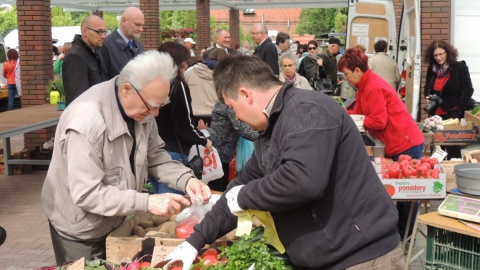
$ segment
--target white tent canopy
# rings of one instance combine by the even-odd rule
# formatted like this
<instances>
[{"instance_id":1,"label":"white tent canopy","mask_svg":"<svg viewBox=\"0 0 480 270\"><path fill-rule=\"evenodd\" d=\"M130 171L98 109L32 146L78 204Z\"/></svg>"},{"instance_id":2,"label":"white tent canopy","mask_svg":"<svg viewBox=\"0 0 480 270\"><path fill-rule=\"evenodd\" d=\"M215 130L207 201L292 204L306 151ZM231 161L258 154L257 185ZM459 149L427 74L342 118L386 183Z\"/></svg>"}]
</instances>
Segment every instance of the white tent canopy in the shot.
<instances>
[{"instance_id":1,"label":"white tent canopy","mask_svg":"<svg viewBox=\"0 0 480 270\"><path fill-rule=\"evenodd\" d=\"M52 44L57 46L62 45L66 42L72 42L75 34L81 34L80 26L67 26L63 27L52 27L52 39L57 42ZM6 47L11 48L16 48L19 46L18 31L17 29L14 29L5 36L4 41Z\"/></svg>"}]
</instances>

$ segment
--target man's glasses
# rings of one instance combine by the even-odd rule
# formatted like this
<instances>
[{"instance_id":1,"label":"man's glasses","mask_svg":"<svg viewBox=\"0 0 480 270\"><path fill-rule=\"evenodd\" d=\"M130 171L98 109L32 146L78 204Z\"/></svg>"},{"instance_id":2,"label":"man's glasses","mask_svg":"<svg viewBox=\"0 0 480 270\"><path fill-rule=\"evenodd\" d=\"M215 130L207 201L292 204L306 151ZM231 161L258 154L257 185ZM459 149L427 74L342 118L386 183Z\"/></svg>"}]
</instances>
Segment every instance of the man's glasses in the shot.
<instances>
[{"instance_id":1,"label":"man's glasses","mask_svg":"<svg viewBox=\"0 0 480 270\"><path fill-rule=\"evenodd\" d=\"M94 32L101 36L102 35L106 34L104 35L106 35L107 31L105 30L93 29L89 27L85 27L85 28Z\"/></svg>"},{"instance_id":2,"label":"man's glasses","mask_svg":"<svg viewBox=\"0 0 480 270\"><path fill-rule=\"evenodd\" d=\"M308 47L308 50L313 50L317 49L317 47Z\"/></svg>"},{"instance_id":3,"label":"man's glasses","mask_svg":"<svg viewBox=\"0 0 480 270\"><path fill-rule=\"evenodd\" d=\"M170 102L169 96L168 98L167 96L167 101L159 106L149 106L148 104L143 98L137 89L131 84L130 84L132 88L136 91L138 95L148 110L148 111L163 107L169 104Z\"/></svg>"},{"instance_id":4,"label":"man's glasses","mask_svg":"<svg viewBox=\"0 0 480 270\"><path fill-rule=\"evenodd\" d=\"M434 58L436 58L440 56L441 57L447 53L445 52L442 53L436 54L433 55Z\"/></svg>"}]
</instances>

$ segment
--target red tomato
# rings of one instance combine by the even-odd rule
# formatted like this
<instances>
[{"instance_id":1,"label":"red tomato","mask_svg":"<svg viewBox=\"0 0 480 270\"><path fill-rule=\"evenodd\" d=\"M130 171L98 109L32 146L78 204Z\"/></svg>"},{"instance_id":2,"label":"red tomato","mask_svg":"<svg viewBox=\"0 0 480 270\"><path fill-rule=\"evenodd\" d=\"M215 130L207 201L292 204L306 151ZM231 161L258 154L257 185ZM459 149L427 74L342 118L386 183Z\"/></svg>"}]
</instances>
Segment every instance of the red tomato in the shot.
<instances>
[{"instance_id":1,"label":"red tomato","mask_svg":"<svg viewBox=\"0 0 480 270\"><path fill-rule=\"evenodd\" d=\"M184 239L188 238L193 232L194 230L194 224L190 223L184 223L179 225L178 225L176 229L176 234L177 238Z\"/></svg>"},{"instance_id":2,"label":"red tomato","mask_svg":"<svg viewBox=\"0 0 480 270\"><path fill-rule=\"evenodd\" d=\"M148 268L151 267L151 263L149 262L142 262L140 265L140 269Z\"/></svg>"},{"instance_id":3,"label":"red tomato","mask_svg":"<svg viewBox=\"0 0 480 270\"><path fill-rule=\"evenodd\" d=\"M381 165L381 167L382 171L387 171L390 166L388 166L390 165L385 163Z\"/></svg>"},{"instance_id":4,"label":"red tomato","mask_svg":"<svg viewBox=\"0 0 480 270\"><path fill-rule=\"evenodd\" d=\"M214 257L218 258L219 252L217 249L213 248L208 248L210 249L205 250L201 256L201 258L203 258L207 256L216 256Z\"/></svg>"},{"instance_id":5,"label":"red tomato","mask_svg":"<svg viewBox=\"0 0 480 270\"><path fill-rule=\"evenodd\" d=\"M204 265L212 265L218 262L218 261L217 257L212 255L208 255L208 256L203 257L203 261Z\"/></svg>"},{"instance_id":6,"label":"red tomato","mask_svg":"<svg viewBox=\"0 0 480 270\"><path fill-rule=\"evenodd\" d=\"M429 164L430 164L433 169L434 167L434 165L438 163L438 159L434 158L432 158L429 160Z\"/></svg>"},{"instance_id":7,"label":"red tomato","mask_svg":"<svg viewBox=\"0 0 480 270\"><path fill-rule=\"evenodd\" d=\"M409 165L409 160L401 160L403 161L399 161L399 164L401 168L402 168L407 165Z\"/></svg>"},{"instance_id":8,"label":"red tomato","mask_svg":"<svg viewBox=\"0 0 480 270\"><path fill-rule=\"evenodd\" d=\"M394 186L387 184L389 185L384 185L385 188L387 192L390 196L391 197L393 197L394 193L395 195L395 190Z\"/></svg>"},{"instance_id":9,"label":"red tomato","mask_svg":"<svg viewBox=\"0 0 480 270\"><path fill-rule=\"evenodd\" d=\"M408 155L401 154L403 155L399 155L398 162L402 162L404 160L410 161L412 158Z\"/></svg>"},{"instance_id":10,"label":"red tomato","mask_svg":"<svg viewBox=\"0 0 480 270\"><path fill-rule=\"evenodd\" d=\"M425 156L421 158L421 163L428 163L430 159L430 157L427 157Z\"/></svg>"},{"instance_id":11,"label":"red tomato","mask_svg":"<svg viewBox=\"0 0 480 270\"><path fill-rule=\"evenodd\" d=\"M402 172L404 177L407 178L410 176L412 176L416 175L417 171L410 165L405 165L404 167L403 165Z\"/></svg>"},{"instance_id":12,"label":"red tomato","mask_svg":"<svg viewBox=\"0 0 480 270\"><path fill-rule=\"evenodd\" d=\"M411 159L413 160L410 160L409 164L414 168L418 167L421 163L420 160L416 159Z\"/></svg>"},{"instance_id":13,"label":"red tomato","mask_svg":"<svg viewBox=\"0 0 480 270\"><path fill-rule=\"evenodd\" d=\"M398 178L400 173L400 168L399 166L395 166L393 165L389 167L388 172L389 178Z\"/></svg>"},{"instance_id":14,"label":"red tomato","mask_svg":"<svg viewBox=\"0 0 480 270\"><path fill-rule=\"evenodd\" d=\"M171 270L182 270L183 269L182 266L175 266L171 268L169 269Z\"/></svg>"},{"instance_id":15,"label":"red tomato","mask_svg":"<svg viewBox=\"0 0 480 270\"><path fill-rule=\"evenodd\" d=\"M428 163L424 163L420 165L415 169L417 170L417 174L420 176L425 177L427 173L429 170Z\"/></svg>"}]
</instances>

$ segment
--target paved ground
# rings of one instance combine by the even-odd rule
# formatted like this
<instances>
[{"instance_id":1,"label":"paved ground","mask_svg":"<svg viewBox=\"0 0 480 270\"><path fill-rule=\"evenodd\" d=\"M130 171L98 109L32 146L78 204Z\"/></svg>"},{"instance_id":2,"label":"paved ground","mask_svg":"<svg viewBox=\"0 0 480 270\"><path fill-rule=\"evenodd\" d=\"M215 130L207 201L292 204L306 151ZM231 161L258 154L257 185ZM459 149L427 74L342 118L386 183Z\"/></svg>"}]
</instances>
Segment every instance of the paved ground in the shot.
<instances>
[{"instance_id":1,"label":"paved ground","mask_svg":"<svg viewBox=\"0 0 480 270\"><path fill-rule=\"evenodd\" d=\"M0 270L30 270L45 266L50 266L55 264L48 226L48 223L41 206L40 195L46 171L34 171L28 174L7 177L0 174L0 226L4 227L7 231L7 240L0 248ZM417 246L419 250L425 246L425 239L419 234L417 234ZM411 265L410 269L417 270L424 269L421 262L418 259ZM20 146L23 138L13 138L12 145L14 151L21 150L15 147L15 143ZM431 202L431 208L434 212L438 206L438 202ZM424 262L425 252L420 257Z\"/></svg>"}]
</instances>

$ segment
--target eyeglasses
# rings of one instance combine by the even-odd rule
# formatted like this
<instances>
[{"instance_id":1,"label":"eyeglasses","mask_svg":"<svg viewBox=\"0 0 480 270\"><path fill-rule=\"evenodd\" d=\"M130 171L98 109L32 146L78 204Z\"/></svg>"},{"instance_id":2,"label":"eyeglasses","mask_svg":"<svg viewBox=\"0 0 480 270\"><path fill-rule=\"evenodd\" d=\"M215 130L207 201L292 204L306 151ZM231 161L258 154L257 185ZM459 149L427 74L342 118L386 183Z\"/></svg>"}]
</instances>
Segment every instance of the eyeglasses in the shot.
<instances>
[{"instance_id":1,"label":"eyeglasses","mask_svg":"<svg viewBox=\"0 0 480 270\"><path fill-rule=\"evenodd\" d=\"M433 55L434 58L436 58L440 56L441 57L447 53L445 52L442 53L436 54Z\"/></svg>"},{"instance_id":2,"label":"eyeglasses","mask_svg":"<svg viewBox=\"0 0 480 270\"><path fill-rule=\"evenodd\" d=\"M308 47L308 50L313 50L317 49L317 47Z\"/></svg>"},{"instance_id":3,"label":"eyeglasses","mask_svg":"<svg viewBox=\"0 0 480 270\"><path fill-rule=\"evenodd\" d=\"M160 108L165 106L169 104L170 103L170 99L171 98L167 97L167 101L159 106L149 106L148 104L143 98L137 89L130 83L131 87L135 90L142 101L148 110L148 111Z\"/></svg>"},{"instance_id":4,"label":"eyeglasses","mask_svg":"<svg viewBox=\"0 0 480 270\"><path fill-rule=\"evenodd\" d=\"M105 30L93 29L89 27L85 27L85 28L94 32L101 36L102 35L106 34L104 35L106 35L107 31Z\"/></svg>"}]
</instances>

